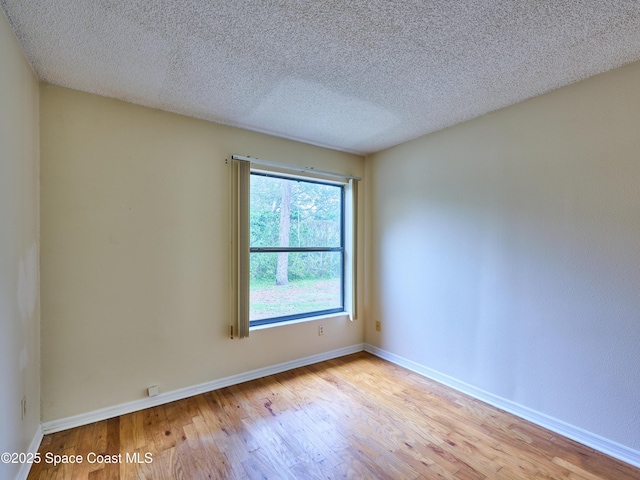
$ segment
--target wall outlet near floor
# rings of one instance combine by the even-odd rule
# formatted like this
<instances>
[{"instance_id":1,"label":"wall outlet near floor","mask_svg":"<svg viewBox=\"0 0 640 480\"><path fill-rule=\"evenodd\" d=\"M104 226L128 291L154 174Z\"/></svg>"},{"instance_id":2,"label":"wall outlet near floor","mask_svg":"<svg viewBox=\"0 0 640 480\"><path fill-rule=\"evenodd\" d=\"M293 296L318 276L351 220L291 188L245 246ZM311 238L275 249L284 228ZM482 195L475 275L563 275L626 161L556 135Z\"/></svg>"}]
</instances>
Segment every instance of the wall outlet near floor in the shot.
<instances>
[{"instance_id":1,"label":"wall outlet near floor","mask_svg":"<svg viewBox=\"0 0 640 480\"><path fill-rule=\"evenodd\" d=\"M381 323L380 321L376 321L375 324L375 329L377 332L381 332Z\"/></svg>"},{"instance_id":2,"label":"wall outlet near floor","mask_svg":"<svg viewBox=\"0 0 640 480\"><path fill-rule=\"evenodd\" d=\"M324 327L323 325L319 325L318 328L318 335L320 336L324 335Z\"/></svg>"},{"instance_id":3,"label":"wall outlet near floor","mask_svg":"<svg viewBox=\"0 0 640 480\"><path fill-rule=\"evenodd\" d=\"M22 397L21 402L21 420L23 420L26 418L27 412L27 402L26 395Z\"/></svg>"},{"instance_id":4,"label":"wall outlet near floor","mask_svg":"<svg viewBox=\"0 0 640 480\"><path fill-rule=\"evenodd\" d=\"M151 397L155 396L159 394L159 388L157 385L153 385L148 388L148 396Z\"/></svg>"}]
</instances>

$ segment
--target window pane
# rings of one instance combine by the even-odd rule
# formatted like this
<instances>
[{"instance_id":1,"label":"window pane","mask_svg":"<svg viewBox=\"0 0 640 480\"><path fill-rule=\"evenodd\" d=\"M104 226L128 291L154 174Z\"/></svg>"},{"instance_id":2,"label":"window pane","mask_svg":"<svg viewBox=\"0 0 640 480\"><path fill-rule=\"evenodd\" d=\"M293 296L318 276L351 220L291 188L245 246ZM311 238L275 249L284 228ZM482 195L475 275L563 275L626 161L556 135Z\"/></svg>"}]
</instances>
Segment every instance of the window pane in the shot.
<instances>
[{"instance_id":1,"label":"window pane","mask_svg":"<svg viewBox=\"0 0 640 480\"><path fill-rule=\"evenodd\" d=\"M291 252L287 253L251 253L250 303L250 321L262 319L302 314L342 308L342 287L341 282L342 252ZM287 274L284 284L278 284L278 255L287 266Z\"/></svg>"},{"instance_id":2,"label":"window pane","mask_svg":"<svg viewBox=\"0 0 640 480\"><path fill-rule=\"evenodd\" d=\"M252 173L251 178L250 219L251 236L250 247L340 247L341 241L342 190L340 186L264 176Z\"/></svg>"}]
</instances>

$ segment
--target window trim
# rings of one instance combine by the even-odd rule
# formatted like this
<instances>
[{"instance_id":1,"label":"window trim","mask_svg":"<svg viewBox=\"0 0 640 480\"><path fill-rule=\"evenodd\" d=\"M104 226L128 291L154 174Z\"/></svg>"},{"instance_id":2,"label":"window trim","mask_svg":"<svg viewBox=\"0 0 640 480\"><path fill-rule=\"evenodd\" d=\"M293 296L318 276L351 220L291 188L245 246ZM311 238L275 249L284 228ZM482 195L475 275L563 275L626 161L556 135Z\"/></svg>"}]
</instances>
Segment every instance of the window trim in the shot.
<instances>
[{"instance_id":1,"label":"window trim","mask_svg":"<svg viewBox=\"0 0 640 480\"><path fill-rule=\"evenodd\" d=\"M254 175L286 180L333 186L340 189L340 247L249 247L249 254L256 253L282 253L319 252L337 252L341 253L340 290L340 306L330 309L312 311L253 320L249 319L249 329L298 320L312 320L318 317L334 314L346 314L346 307L345 286L347 278L346 271L346 248L345 244L346 214L345 206L346 200L345 183L318 179L305 175L267 172L258 168L250 168L250 176Z\"/></svg>"}]
</instances>

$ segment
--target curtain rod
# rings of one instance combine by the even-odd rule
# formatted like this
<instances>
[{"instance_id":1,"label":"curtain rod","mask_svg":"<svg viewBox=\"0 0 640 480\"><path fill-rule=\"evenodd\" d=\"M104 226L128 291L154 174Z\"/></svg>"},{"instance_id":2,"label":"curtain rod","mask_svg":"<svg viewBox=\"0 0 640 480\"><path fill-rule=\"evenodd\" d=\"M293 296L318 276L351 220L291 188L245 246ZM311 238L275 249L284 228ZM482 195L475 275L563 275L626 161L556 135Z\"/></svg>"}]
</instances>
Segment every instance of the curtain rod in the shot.
<instances>
[{"instance_id":1,"label":"curtain rod","mask_svg":"<svg viewBox=\"0 0 640 480\"><path fill-rule=\"evenodd\" d=\"M310 167L303 167L269 161L251 157L236 155L232 155L232 159L237 160L246 161L256 165L263 165L288 170L292 172L313 173L334 178L361 181L360 177L344 174L321 170Z\"/></svg>"}]
</instances>

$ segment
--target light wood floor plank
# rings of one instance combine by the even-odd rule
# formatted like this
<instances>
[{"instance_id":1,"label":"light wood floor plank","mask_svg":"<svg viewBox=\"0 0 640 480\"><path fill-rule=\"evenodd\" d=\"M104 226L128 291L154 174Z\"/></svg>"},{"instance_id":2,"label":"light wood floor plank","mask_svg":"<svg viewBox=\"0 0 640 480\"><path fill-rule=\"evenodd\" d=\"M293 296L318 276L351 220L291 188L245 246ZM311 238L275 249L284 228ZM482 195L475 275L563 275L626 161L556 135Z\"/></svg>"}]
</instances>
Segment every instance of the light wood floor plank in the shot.
<instances>
[{"instance_id":1,"label":"light wood floor plank","mask_svg":"<svg viewBox=\"0 0 640 480\"><path fill-rule=\"evenodd\" d=\"M39 452L44 458L45 453L75 455L121 455L122 463L64 464L55 467L44 462L32 468L28 480L86 479L98 480L251 479L386 479L515 480L519 479L636 480L640 478L640 470L369 354L362 352L211 392L43 437ZM152 454L152 463L145 463L145 454Z\"/></svg>"}]
</instances>

